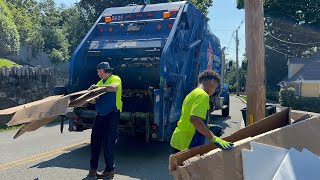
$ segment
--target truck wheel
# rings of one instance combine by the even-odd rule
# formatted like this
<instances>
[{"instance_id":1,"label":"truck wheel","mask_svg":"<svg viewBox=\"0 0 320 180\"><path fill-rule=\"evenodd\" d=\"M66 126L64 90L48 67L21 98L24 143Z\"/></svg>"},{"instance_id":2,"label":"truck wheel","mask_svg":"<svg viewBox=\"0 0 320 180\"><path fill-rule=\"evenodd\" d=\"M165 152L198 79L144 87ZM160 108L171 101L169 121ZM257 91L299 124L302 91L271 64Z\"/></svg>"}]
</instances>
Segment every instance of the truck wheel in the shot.
<instances>
[{"instance_id":1,"label":"truck wheel","mask_svg":"<svg viewBox=\"0 0 320 180\"><path fill-rule=\"evenodd\" d=\"M228 106L224 109L222 109L222 116L224 117L228 117L229 116L230 102L229 93L227 96L227 102L224 104Z\"/></svg>"},{"instance_id":2,"label":"truck wheel","mask_svg":"<svg viewBox=\"0 0 320 180\"><path fill-rule=\"evenodd\" d=\"M222 110L222 116L224 117L228 117L229 115L229 105L227 108L223 109Z\"/></svg>"}]
</instances>

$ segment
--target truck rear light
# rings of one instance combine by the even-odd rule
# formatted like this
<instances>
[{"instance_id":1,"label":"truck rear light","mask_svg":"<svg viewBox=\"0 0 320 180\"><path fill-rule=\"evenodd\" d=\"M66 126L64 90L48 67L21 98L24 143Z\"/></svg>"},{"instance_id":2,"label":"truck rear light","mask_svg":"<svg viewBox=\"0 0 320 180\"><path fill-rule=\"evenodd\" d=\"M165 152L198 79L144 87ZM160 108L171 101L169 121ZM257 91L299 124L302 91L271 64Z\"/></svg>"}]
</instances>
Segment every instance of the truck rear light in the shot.
<instances>
[{"instance_id":1,"label":"truck rear light","mask_svg":"<svg viewBox=\"0 0 320 180\"><path fill-rule=\"evenodd\" d=\"M108 30L110 33L114 30L110 27Z\"/></svg>"},{"instance_id":2,"label":"truck rear light","mask_svg":"<svg viewBox=\"0 0 320 180\"><path fill-rule=\"evenodd\" d=\"M159 23L156 27L159 31L162 27Z\"/></svg>"},{"instance_id":3,"label":"truck rear light","mask_svg":"<svg viewBox=\"0 0 320 180\"><path fill-rule=\"evenodd\" d=\"M148 17L152 17L154 15L152 13L148 13L147 16Z\"/></svg>"},{"instance_id":4,"label":"truck rear light","mask_svg":"<svg viewBox=\"0 0 320 180\"><path fill-rule=\"evenodd\" d=\"M73 122L77 123L78 122L78 118L76 116L74 119L73 117Z\"/></svg>"},{"instance_id":5,"label":"truck rear light","mask_svg":"<svg viewBox=\"0 0 320 180\"><path fill-rule=\"evenodd\" d=\"M127 19L129 19L133 17L131 15L127 15L126 18Z\"/></svg>"},{"instance_id":6,"label":"truck rear light","mask_svg":"<svg viewBox=\"0 0 320 180\"><path fill-rule=\"evenodd\" d=\"M168 29L172 29L173 25L170 23L167 25Z\"/></svg>"},{"instance_id":7,"label":"truck rear light","mask_svg":"<svg viewBox=\"0 0 320 180\"><path fill-rule=\"evenodd\" d=\"M136 14L136 17L142 17L142 14Z\"/></svg>"},{"instance_id":8,"label":"truck rear light","mask_svg":"<svg viewBox=\"0 0 320 180\"><path fill-rule=\"evenodd\" d=\"M104 28L100 28L99 30L102 34L104 32Z\"/></svg>"},{"instance_id":9,"label":"truck rear light","mask_svg":"<svg viewBox=\"0 0 320 180\"><path fill-rule=\"evenodd\" d=\"M171 15L170 12L164 12L163 14L163 18L166 19L170 18Z\"/></svg>"},{"instance_id":10,"label":"truck rear light","mask_svg":"<svg viewBox=\"0 0 320 180\"><path fill-rule=\"evenodd\" d=\"M105 17L105 21L106 23L110 23L112 21L111 17Z\"/></svg>"}]
</instances>

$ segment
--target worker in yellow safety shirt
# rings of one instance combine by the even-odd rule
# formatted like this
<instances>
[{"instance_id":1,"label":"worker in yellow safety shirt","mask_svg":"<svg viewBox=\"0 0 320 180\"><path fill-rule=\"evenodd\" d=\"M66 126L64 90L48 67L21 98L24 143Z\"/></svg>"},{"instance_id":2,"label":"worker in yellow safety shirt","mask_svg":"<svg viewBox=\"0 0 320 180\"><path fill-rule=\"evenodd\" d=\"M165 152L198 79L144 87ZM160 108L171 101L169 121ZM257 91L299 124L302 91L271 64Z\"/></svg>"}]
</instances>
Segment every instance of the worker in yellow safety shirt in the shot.
<instances>
[{"instance_id":1,"label":"worker in yellow safety shirt","mask_svg":"<svg viewBox=\"0 0 320 180\"><path fill-rule=\"evenodd\" d=\"M92 89L98 87L105 87L106 93L100 96L96 101L96 107L97 115L94 123L92 128L91 137L91 149L90 170L88 176L96 176L100 178L106 177L111 178L114 176L115 172L114 156L115 152L115 144L117 139L118 129L118 125L120 117L120 113L122 110L122 102L121 98L122 94L122 83L120 77L113 74L113 68L111 68L108 62L101 62L97 67L97 74L101 80L95 85L93 85L88 89ZM104 152L104 157L106 166L103 172L97 172L98 165L101 148Z\"/></svg>"},{"instance_id":2,"label":"worker in yellow safety shirt","mask_svg":"<svg viewBox=\"0 0 320 180\"><path fill-rule=\"evenodd\" d=\"M209 138L214 144L224 150L229 150L233 148L233 143L228 142L214 135L212 131L209 130L207 126L207 116L210 104L209 101L209 97L213 95L216 89L221 81L220 77L217 73L212 70L206 70L198 75L198 87L189 93L185 98L183 102L181 116L171 138L170 144L173 149L173 153L175 153L183 150L205 144L205 137Z\"/></svg>"}]
</instances>

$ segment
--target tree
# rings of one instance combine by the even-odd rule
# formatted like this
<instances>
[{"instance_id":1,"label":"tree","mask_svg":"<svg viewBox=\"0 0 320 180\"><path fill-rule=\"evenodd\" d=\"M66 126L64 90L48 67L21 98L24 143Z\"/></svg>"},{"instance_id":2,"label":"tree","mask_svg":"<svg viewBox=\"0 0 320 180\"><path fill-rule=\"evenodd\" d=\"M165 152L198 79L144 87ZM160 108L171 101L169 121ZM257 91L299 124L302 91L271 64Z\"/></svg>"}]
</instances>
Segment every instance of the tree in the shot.
<instances>
[{"instance_id":1,"label":"tree","mask_svg":"<svg viewBox=\"0 0 320 180\"><path fill-rule=\"evenodd\" d=\"M265 33L266 55L266 83L268 89L278 89L278 83L287 77L287 59L294 57L307 57L315 53L316 49L320 49L320 31L319 33L320 25L320 0L301 0L298 2L295 0L264 0L265 24ZM241 10L244 6L244 0L237 0L237 7Z\"/></svg>"},{"instance_id":2,"label":"tree","mask_svg":"<svg viewBox=\"0 0 320 180\"><path fill-rule=\"evenodd\" d=\"M3 0L0 0L0 40L1 44L0 49L0 56L4 56L12 53L16 53L19 51L20 45L20 37L16 26L13 20L13 16L10 10L4 2Z\"/></svg>"},{"instance_id":3,"label":"tree","mask_svg":"<svg viewBox=\"0 0 320 180\"><path fill-rule=\"evenodd\" d=\"M213 0L188 0L192 3L206 15L208 14L208 8L212 6L213 4ZM171 0L172 2L179 1L181 0Z\"/></svg>"}]
</instances>

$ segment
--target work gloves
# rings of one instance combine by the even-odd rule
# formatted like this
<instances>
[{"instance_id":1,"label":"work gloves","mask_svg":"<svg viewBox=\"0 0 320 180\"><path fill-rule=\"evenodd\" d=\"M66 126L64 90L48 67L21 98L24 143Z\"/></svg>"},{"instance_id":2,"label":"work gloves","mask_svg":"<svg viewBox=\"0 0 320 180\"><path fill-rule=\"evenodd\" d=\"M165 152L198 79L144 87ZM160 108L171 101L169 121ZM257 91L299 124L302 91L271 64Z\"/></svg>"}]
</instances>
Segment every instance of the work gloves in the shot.
<instances>
[{"instance_id":1,"label":"work gloves","mask_svg":"<svg viewBox=\"0 0 320 180\"><path fill-rule=\"evenodd\" d=\"M221 137L224 132L223 128L221 126L212 124L208 124L207 126L214 135L218 137Z\"/></svg>"},{"instance_id":2,"label":"work gloves","mask_svg":"<svg viewBox=\"0 0 320 180\"><path fill-rule=\"evenodd\" d=\"M213 143L220 148L224 150L229 150L233 148L233 143L229 142L226 141L217 137L215 137L211 139L212 144Z\"/></svg>"}]
</instances>

